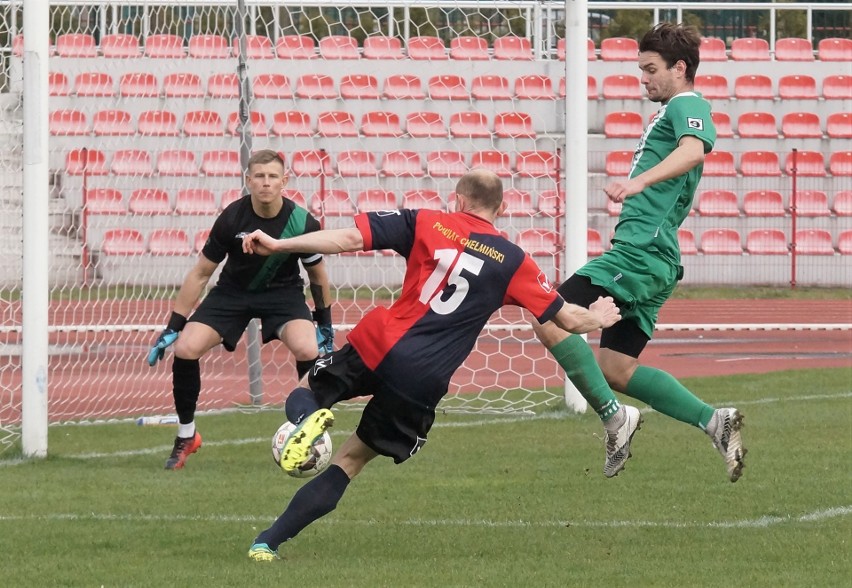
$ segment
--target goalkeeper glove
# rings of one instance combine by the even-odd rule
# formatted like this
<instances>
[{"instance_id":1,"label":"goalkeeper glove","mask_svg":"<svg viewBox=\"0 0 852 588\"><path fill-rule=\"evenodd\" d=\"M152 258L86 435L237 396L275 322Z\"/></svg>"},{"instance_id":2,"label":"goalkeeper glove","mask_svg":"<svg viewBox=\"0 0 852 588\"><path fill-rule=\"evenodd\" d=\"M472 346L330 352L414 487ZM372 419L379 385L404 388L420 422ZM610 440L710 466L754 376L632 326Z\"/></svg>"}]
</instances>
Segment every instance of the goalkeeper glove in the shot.
<instances>
[{"instance_id":1,"label":"goalkeeper glove","mask_svg":"<svg viewBox=\"0 0 852 588\"><path fill-rule=\"evenodd\" d=\"M160 360L164 358L165 349L173 344L177 340L179 333L184 327L187 321L187 318L175 312L172 312L168 325L159 336L148 354L147 359L148 364L153 367Z\"/></svg>"},{"instance_id":2,"label":"goalkeeper glove","mask_svg":"<svg viewBox=\"0 0 852 588\"><path fill-rule=\"evenodd\" d=\"M317 323L316 330L317 343L319 352L323 355L333 352L334 350L333 344L334 340L334 330L332 325L331 312L330 307L313 310L312 314L313 320Z\"/></svg>"}]
</instances>

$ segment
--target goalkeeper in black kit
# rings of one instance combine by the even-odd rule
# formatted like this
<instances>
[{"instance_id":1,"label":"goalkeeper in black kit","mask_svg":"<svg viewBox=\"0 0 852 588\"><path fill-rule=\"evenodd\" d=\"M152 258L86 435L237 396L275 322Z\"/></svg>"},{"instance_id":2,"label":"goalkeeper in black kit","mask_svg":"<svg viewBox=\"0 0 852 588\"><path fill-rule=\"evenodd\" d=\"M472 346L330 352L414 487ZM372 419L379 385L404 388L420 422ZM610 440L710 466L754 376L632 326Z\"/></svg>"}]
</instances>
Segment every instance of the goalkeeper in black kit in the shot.
<instances>
[{"instance_id":1,"label":"goalkeeper in black kit","mask_svg":"<svg viewBox=\"0 0 852 588\"><path fill-rule=\"evenodd\" d=\"M246 182L249 194L229 205L216 220L195 265L187 274L177 295L168 325L149 352L147 360L152 367L162 358L166 348L174 344L173 377L173 394L179 425L173 449L164 467L169 470L183 469L189 455L195 453L203 442L195 426L194 417L201 386L199 359L210 350L220 344L232 352L249 322L255 318L260 318L263 344L279 338L294 356L299 379L307 372L320 354L333 351L334 331L332 325L330 289L324 259L320 254L283 254L265 257L243 253L243 237L256 230L283 237L292 237L319 230L321 224L309 213L281 195L288 179L285 163L277 151L260 150L249 158ZM306 270L315 309L312 314L307 305L299 265L299 260ZM224 260L224 265L218 282L193 312L212 275Z\"/></svg>"}]
</instances>

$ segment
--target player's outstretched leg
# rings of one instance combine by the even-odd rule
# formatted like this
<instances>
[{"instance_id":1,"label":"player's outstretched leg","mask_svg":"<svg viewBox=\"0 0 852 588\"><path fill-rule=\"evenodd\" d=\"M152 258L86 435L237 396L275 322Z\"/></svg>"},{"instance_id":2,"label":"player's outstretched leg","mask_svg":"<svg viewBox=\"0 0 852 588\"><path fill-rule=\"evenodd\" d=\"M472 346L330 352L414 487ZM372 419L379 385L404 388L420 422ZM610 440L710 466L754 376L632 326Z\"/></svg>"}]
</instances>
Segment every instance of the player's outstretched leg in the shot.
<instances>
[{"instance_id":1,"label":"player's outstretched leg","mask_svg":"<svg viewBox=\"0 0 852 588\"><path fill-rule=\"evenodd\" d=\"M175 470L183 468L188 457L199 449L202 444L202 438L196 430L192 437L182 438L184 437L176 437L172 451L165 464L165 469L170 470Z\"/></svg>"},{"instance_id":2,"label":"player's outstretched leg","mask_svg":"<svg viewBox=\"0 0 852 588\"><path fill-rule=\"evenodd\" d=\"M715 410L705 429L706 433L711 437L714 447L719 451L725 461L730 482L736 482L740 477L745 466L744 460L747 450L742 444L741 430L743 423L743 415L735 408L720 408Z\"/></svg>"},{"instance_id":3,"label":"player's outstretched leg","mask_svg":"<svg viewBox=\"0 0 852 588\"><path fill-rule=\"evenodd\" d=\"M310 456L313 443L334 423L334 417L331 411L327 409L320 409L305 417L290 436L282 449L280 464L283 469L288 472L296 470L306 462Z\"/></svg>"},{"instance_id":4,"label":"player's outstretched leg","mask_svg":"<svg viewBox=\"0 0 852 588\"><path fill-rule=\"evenodd\" d=\"M604 423L606 434L606 456L603 474L607 477L614 477L624 468L627 460L631 455L630 447L633 436L640 428L643 420L638 409L628 405L621 405L618 412Z\"/></svg>"},{"instance_id":5,"label":"player's outstretched leg","mask_svg":"<svg viewBox=\"0 0 852 588\"><path fill-rule=\"evenodd\" d=\"M279 559L278 553L270 548L266 543L257 543L252 545L248 553L249 558L254 561L265 562L273 561Z\"/></svg>"}]
</instances>

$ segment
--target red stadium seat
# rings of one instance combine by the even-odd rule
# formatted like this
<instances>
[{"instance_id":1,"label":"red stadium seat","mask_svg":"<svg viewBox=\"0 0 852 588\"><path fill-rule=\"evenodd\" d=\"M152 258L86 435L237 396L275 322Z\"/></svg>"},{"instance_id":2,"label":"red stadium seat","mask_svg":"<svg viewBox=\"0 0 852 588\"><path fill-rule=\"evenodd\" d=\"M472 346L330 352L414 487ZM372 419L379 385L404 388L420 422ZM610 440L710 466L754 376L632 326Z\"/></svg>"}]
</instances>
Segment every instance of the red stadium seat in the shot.
<instances>
[{"instance_id":1,"label":"red stadium seat","mask_svg":"<svg viewBox=\"0 0 852 588\"><path fill-rule=\"evenodd\" d=\"M789 250L786 237L783 231L778 229L752 229L746 235L745 251L752 255L787 255Z\"/></svg>"},{"instance_id":2,"label":"red stadium seat","mask_svg":"<svg viewBox=\"0 0 852 588\"><path fill-rule=\"evenodd\" d=\"M48 88L50 96L66 96L70 94L71 90L67 76L61 72L50 71L48 77Z\"/></svg>"},{"instance_id":3,"label":"red stadium seat","mask_svg":"<svg viewBox=\"0 0 852 588\"><path fill-rule=\"evenodd\" d=\"M817 190L801 190L796 195L796 212L798 216L811 217L830 216L830 212L828 202L828 198L825 192Z\"/></svg>"},{"instance_id":4,"label":"red stadium seat","mask_svg":"<svg viewBox=\"0 0 852 588\"><path fill-rule=\"evenodd\" d=\"M360 59L360 54L358 44L356 39L348 35L330 35L321 38L319 41L319 51L322 58L328 60L347 60Z\"/></svg>"},{"instance_id":5,"label":"red stadium seat","mask_svg":"<svg viewBox=\"0 0 852 588\"><path fill-rule=\"evenodd\" d=\"M821 229L798 229L795 234L795 241L796 245L795 250L798 254L809 255L828 255L833 256L835 253L832 241L832 236L827 230Z\"/></svg>"},{"instance_id":6,"label":"red stadium seat","mask_svg":"<svg viewBox=\"0 0 852 588\"><path fill-rule=\"evenodd\" d=\"M535 138L536 133L533 127L532 119L529 114L522 112L502 112L496 114L494 120L494 133L497 138Z\"/></svg>"},{"instance_id":7,"label":"red stadium seat","mask_svg":"<svg viewBox=\"0 0 852 588\"><path fill-rule=\"evenodd\" d=\"M63 109L50 112L48 124L50 135L63 136L88 135L90 131L86 115L81 111L69 109Z\"/></svg>"},{"instance_id":8,"label":"red stadium seat","mask_svg":"<svg viewBox=\"0 0 852 588\"><path fill-rule=\"evenodd\" d=\"M841 190L835 194L832 206L832 210L835 215L849 217L847 216L852 216L852 190Z\"/></svg>"},{"instance_id":9,"label":"red stadium seat","mask_svg":"<svg viewBox=\"0 0 852 588\"><path fill-rule=\"evenodd\" d=\"M766 151L748 151L741 154L740 169L744 176L759 176L764 177L781 175L778 155L774 152Z\"/></svg>"},{"instance_id":10,"label":"red stadium seat","mask_svg":"<svg viewBox=\"0 0 852 588\"><path fill-rule=\"evenodd\" d=\"M251 111L249 114L249 121L247 121L249 125L250 131L253 136L267 136L269 132L264 114L258 111ZM231 135L239 135L239 127L240 121L239 116L239 112L233 112L228 115L226 126L226 132Z\"/></svg>"},{"instance_id":11,"label":"red stadium seat","mask_svg":"<svg viewBox=\"0 0 852 588\"><path fill-rule=\"evenodd\" d=\"M183 39L177 35L169 34L153 34L147 36L145 40L144 56L152 58L179 59L185 57L185 53Z\"/></svg>"},{"instance_id":12,"label":"red stadium seat","mask_svg":"<svg viewBox=\"0 0 852 588\"><path fill-rule=\"evenodd\" d=\"M245 36L246 44L246 57L249 59L270 59L276 56L275 54L271 39L265 35L249 34ZM234 37L232 44L232 52L235 57L239 57L240 53L240 38Z\"/></svg>"},{"instance_id":13,"label":"red stadium seat","mask_svg":"<svg viewBox=\"0 0 852 588\"><path fill-rule=\"evenodd\" d=\"M605 99L621 99L642 100L642 93L639 78L633 75L609 75L603 78L602 87L602 94Z\"/></svg>"},{"instance_id":14,"label":"red stadium seat","mask_svg":"<svg viewBox=\"0 0 852 588\"><path fill-rule=\"evenodd\" d=\"M587 38L587 61L597 61L596 52L596 48L594 42L591 38ZM557 56L560 61L564 61L566 57L565 40L564 38L560 38L557 43Z\"/></svg>"},{"instance_id":15,"label":"red stadium seat","mask_svg":"<svg viewBox=\"0 0 852 588\"><path fill-rule=\"evenodd\" d=\"M312 37L304 35L284 35L278 38L275 47L275 52L277 57L283 59L312 59L317 57L315 40Z\"/></svg>"},{"instance_id":16,"label":"red stadium seat","mask_svg":"<svg viewBox=\"0 0 852 588\"><path fill-rule=\"evenodd\" d=\"M411 112L406 115L406 130L410 137L447 137L448 133L443 119L438 112L424 111L422 112Z\"/></svg>"},{"instance_id":17,"label":"red stadium seat","mask_svg":"<svg viewBox=\"0 0 852 588\"><path fill-rule=\"evenodd\" d=\"M463 111L450 114L449 129L451 137L480 138L485 138L490 137L487 118L484 113L473 111Z\"/></svg>"},{"instance_id":18,"label":"red stadium seat","mask_svg":"<svg viewBox=\"0 0 852 588\"><path fill-rule=\"evenodd\" d=\"M482 151L477 151L472 154L470 168L475 169L480 168L489 170L501 177L510 177L512 173L509 155L507 153L495 150L484 150Z\"/></svg>"},{"instance_id":19,"label":"red stadium seat","mask_svg":"<svg viewBox=\"0 0 852 588\"><path fill-rule=\"evenodd\" d=\"M354 204L346 191L337 189L332 189L314 193L311 199L310 209L313 214L320 216L351 216L355 214L355 209Z\"/></svg>"},{"instance_id":20,"label":"red stadium seat","mask_svg":"<svg viewBox=\"0 0 852 588\"><path fill-rule=\"evenodd\" d=\"M116 189L112 188L97 188L85 190L84 210L90 214L105 214L122 215L127 213L127 207L124 202L122 193Z\"/></svg>"},{"instance_id":21,"label":"red stadium seat","mask_svg":"<svg viewBox=\"0 0 852 588\"><path fill-rule=\"evenodd\" d=\"M236 73L217 73L212 75L208 78L207 87L207 95L213 98L239 98L239 81Z\"/></svg>"},{"instance_id":22,"label":"red stadium seat","mask_svg":"<svg viewBox=\"0 0 852 588\"><path fill-rule=\"evenodd\" d=\"M203 97L205 93L202 87L201 79L199 75L191 73L174 73L165 75L163 82L163 92L166 97Z\"/></svg>"},{"instance_id":23,"label":"red stadium seat","mask_svg":"<svg viewBox=\"0 0 852 588\"><path fill-rule=\"evenodd\" d=\"M716 128L717 137L722 138L728 138L733 137L733 133L731 124L730 115L726 112L721 112L713 111L711 113L711 117Z\"/></svg>"},{"instance_id":24,"label":"red stadium seat","mask_svg":"<svg viewBox=\"0 0 852 588\"><path fill-rule=\"evenodd\" d=\"M823 78L822 95L826 99L852 100L852 76L846 75L829 75Z\"/></svg>"},{"instance_id":25,"label":"red stadium seat","mask_svg":"<svg viewBox=\"0 0 852 588\"><path fill-rule=\"evenodd\" d=\"M90 34L84 33L67 33L56 36L56 53L58 57L88 58L97 56L97 49L94 37Z\"/></svg>"},{"instance_id":26,"label":"red stadium seat","mask_svg":"<svg viewBox=\"0 0 852 588\"><path fill-rule=\"evenodd\" d=\"M392 210L398 209L396 194L390 191L379 189L369 189L359 192L356 198L356 209L358 213Z\"/></svg>"},{"instance_id":27,"label":"red stadium seat","mask_svg":"<svg viewBox=\"0 0 852 588\"><path fill-rule=\"evenodd\" d=\"M12 54L17 57L22 57L24 50L24 42L23 35L20 33L13 37L12 42ZM53 48L50 49L51 54L53 54Z\"/></svg>"},{"instance_id":28,"label":"red stadium seat","mask_svg":"<svg viewBox=\"0 0 852 588\"><path fill-rule=\"evenodd\" d=\"M440 38L432 36L416 36L409 39L407 47L409 58L413 60L445 60L449 58L444 43Z\"/></svg>"},{"instance_id":29,"label":"red stadium seat","mask_svg":"<svg viewBox=\"0 0 852 588\"><path fill-rule=\"evenodd\" d=\"M148 251L153 255L188 255L192 254L192 247L188 235L184 229L154 229L149 236L148 247Z\"/></svg>"},{"instance_id":30,"label":"red stadium seat","mask_svg":"<svg viewBox=\"0 0 852 588\"><path fill-rule=\"evenodd\" d=\"M616 217L620 216L623 206L622 202L615 202L607 198L606 204L606 208L609 216Z\"/></svg>"},{"instance_id":31,"label":"red stadium seat","mask_svg":"<svg viewBox=\"0 0 852 588\"><path fill-rule=\"evenodd\" d=\"M398 137L404 135L401 128L399 115L393 112L377 111L368 111L362 115L360 128L363 135L373 137Z\"/></svg>"},{"instance_id":32,"label":"red stadium seat","mask_svg":"<svg viewBox=\"0 0 852 588\"><path fill-rule=\"evenodd\" d=\"M852 151L840 151L831 154L829 160L829 171L834 176L852 176Z\"/></svg>"},{"instance_id":33,"label":"red stadium seat","mask_svg":"<svg viewBox=\"0 0 852 588\"><path fill-rule=\"evenodd\" d=\"M380 96L377 79L371 75L359 74L343 75L340 81L339 88L341 98L346 99L378 99Z\"/></svg>"},{"instance_id":34,"label":"red stadium seat","mask_svg":"<svg viewBox=\"0 0 852 588\"><path fill-rule=\"evenodd\" d=\"M677 233L679 246L682 255L696 255L698 251L694 234L691 230L680 228Z\"/></svg>"},{"instance_id":35,"label":"red stadium seat","mask_svg":"<svg viewBox=\"0 0 852 588\"><path fill-rule=\"evenodd\" d=\"M339 153L337 157L337 172L342 177L363 177L376 176L377 172L374 155L370 152L362 150L347 150Z\"/></svg>"},{"instance_id":36,"label":"red stadium seat","mask_svg":"<svg viewBox=\"0 0 852 588\"><path fill-rule=\"evenodd\" d=\"M526 177L554 177L558 173L557 164L557 157L555 153L546 151L521 151L516 154L515 168L519 176Z\"/></svg>"},{"instance_id":37,"label":"red stadium seat","mask_svg":"<svg viewBox=\"0 0 852 588\"><path fill-rule=\"evenodd\" d=\"M417 76L405 74L396 74L386 77L384 83L382 93L383 97L389 99L423 99L425 95L422 88L422 82Z\"/></svg>"},{"instance_id":38,"label":"red stadium seat","mask_svg":"<svg viewBox=\"0 0 852 588\"><path fill-rule=\"evenodd\" d=\"M65 167L66 173L73 175L107 175L109 172L106 162L106 156L102 151L93 149L82 148L78 149L73 149L66 154Z\"/></svg>"},{"instance_id":39,"label":"red stadium seat","mask_svg":"<svg viewBox=\"0 0 852 588\"><path fill-rule=\"evenodd\" d=\"M208 176L224 176L239 177L244 175L240 160L240 155L238 151L224 150L213 150L203 153L201 163L201 172Z\"/></svg>"},{"instance_id":40,"label":"red stadium seat","mask_svg":"<svg viewBox=\"0 0 852 588\"><path fill-rule=\"evenodd\" d=\"M213 192L208 189L200 188L190 188L177 191L176 195L175 208L175 213L183 215L200 215L215 214L219 211Z\"/></svg>"},{"instance_id":41,"label":"red stadium seat","mask_svg":"<svg viewBox=\"0 0 852 588\"><path fill-rule=\"evenodd\" d=\"M187 136L218 136L224 134L223 122L220 116L216 111L210 110L198 110L194 111L189 111L185 113L182 127L183 133Z\"/></svg>"},{"instance_id":42,"label":"red stadium seat","mask_svg":"<svg viewBox=\"0 0 852 588\"><path fill-rule=\"evenodd\" d=\"M459 177L465 174L468 170L463 153L459 151L453 151L444 150L440 151L434 151L427 154L426 159L427 173L433 177Z\"/></svg>"},{"instance_id":43,"label":"red stadium seat","mask_svg":"<svg viewBox=\"0 0 852 588\"><path fill-rule=\"evenodd\" d=\"M826 123L826 133L830 139L852 139L852 113L846 112L838 112L828 115Z\"/></svg>"},{"instance_id":44,"label":"red stadium seat","mask_svg":"<svg viewBox=\"0 0 852 588\"><path fill-rule=\"evenodd\" d=\"M453 37L450 42L450 57L455 60L489 60L488 45L485 39L481 37L461 35L463 36Z\"/></svg>"},{"instance_id":45,"label":"red stadium seat","mask_svg":"<svg viewBox=\"0 0 852 588\"><path fill-rule=\"evenodd\" d=\"M848 38L824 38L818 42L818 56L820 61L852 61L852 39Z\"/></svg>"},{"instance_id":46,"label":"red stadium seat","mask_svg":"<svg viewBox=\"0 0 852 588\"><path fill-rule=\"evenodd\" d=\"M638 43L634 38L616 37L610 37L601 41L600 48L601 59L605 61L628 61L635 62L639 51Z\"/></svg>"},{"instance_id":47,"label":"red stadium seat","mask_svg":"<svg viewBox=\"0 0 852 588\"><path fill-rule=\"evenodd\" d=\"M207 241L209 236L210 230L208 227L207 229L203 229L196 232L193 238L193 252L200 252L203 248Z\"/></svg>"},{"instance_id":48,"label":"red stadium seat","mask_svg":"<svg viewBox=\"0 0 852 588\"><path fill-rule=\"evenodd\" d=\"M154 170L149 152L145 150L135 149L121 149L114 153L110 167L110 171L114 175L143 176L149 176L153 174Z\"/></svg>"},{"instance_id":49,"label":"red stadium seat","mask_svg":"<svg viewBox=\"0 0 852 588\"><path fill-rule=\"evenodd\" d=\"M837 240L837 249L840 254L845 255L852 255L852 230L844 230L839 233Z\"/></svg>"},{"instance_id":50,"label":"red stadium seat","mask_svg":"<svg viewBox=\"0 0 852 588\"><path fill-rule=\"evenodd\" d=\"M734 217L739 217L738 199L736 193L726 190L706 190L699 193L697 204L697 210L700 215L705 216Z\"/></svg>"},{"instance_id":51,"label":"red stadium seat","mask_svg":"<svg viewBox=\"0 0 852 588\"><path fill-rule=\"evenodd\" d=\"M157 166L157 172L162 176L193 176L198 175L199 171L195 156L193 152L188 150L165 150L158 153Z\"/></svg>"},{"instance_id":52,"label":"red stadium seat","mask_svg":"<svg viewBox=\"0 0 852 588\"><path fill-rule=\"evenodd\" d=\"M471 84L471 95L474 99L481 100L511 100L512 94L508 79L502 76L486 75L474 77Z\"/></svg>"},{"instance_id":53,"label":"red stadium seat","mask_svg":"<svg viewBox=\"0 0 852 588\"><path fill-rule=\"evenodd\" d=\"M725 76L716 74L711 74L707 75L695 75L694 87L695 91L701 93L704 98L709 100L714 99L728 99L730 95L728 87L728 81Z\"/></svg>"},{"instance_id":54,"label":"red stadium seat","mask_svg":"<svg viewBox=\"0 0 852 588\"><path fill-rule=\"evenodd\" d=\"M761 217L772 216L785 216L785 212L782 195L775 191L750 191L745 194L743 200L743 211L748 216L757 216Z\"/></svg>"},{"instance_id":55,"label":"red stadium seat","mask_svg":"<svg viewBox=\"0 0 852 588\"><path fill-rule=\"evenodd\" d=\"M636 138L641 137L644 129L644 123L640 114L635 112L610 112L605 116L604 123L604 135L608 138Z\"/></svg>"},{"instance_id":56,"label":"red stadium seat","mask_svg":"<svg viewBox=\"0 0 852 588\"><path fill-rule=\"evenodd\" d=\"M101 72L84 72L76 75L74 83L74 91L79 96L85 96L106 97L115 95L113 79L109 74Z\"/></svg>"},{"instance_id":57,"label":"red stadium seat","mask_svg":"<svg viewBox=\"0 0 852 588\"><path fill-rule=\"evenodd\" d=\"M190 37L188 44L188 56L194 58L225 58L230 57L230 48L228 40L224 36L213 34L197 34Z\"/></svg>"},{"instance_id":58,"label":"red stadium seat","mask_svg":"<svg viewBox=\"0 0 852 588\"><path fill-rule=\"evenodd\" d=\"M822 153L814 151L798 151L796 161L796 171L799 176L814 176L818 177L826 175L825 159ZM784 167L785 172L789 175L793 175L793 153L789 152L786 157Z\"/></svg>"},{"instance_id":59,"label":"red stadium seat","mask_svg":"<svg viewBox=\"0 0 852 588\"><path fill-rule=\"evenodd\" d=\"M587 255L590 257L596 257L602 255L604 251L604 246L602 238L600 234L596 229L588 228L587 231Z\"/></svg>"},{"instance_id":60,"label":"red stadium seat","mask_svg":"<svg viewBox=\"0 0 852 588\"><path fill-rule=\"evenodd\" d=\"M556 99L551 79L547 76L532 74L530 75L522 75L515 79L514 90L515 97L519 99L542 100L552 100Z\"/></svg>"},{"instance_id":61,"label":"red stadium seat","mask_svg":"<svg viewBox=\"0 0 852 588\"><path fill-rule=\"evenodd\" d=\"M734 162L734 157L732 153L725 151L715 151L715 150L705 155L703 170L703 175L708 177L719 176L736 176L736 170Z\"/></svg>"},{"instance_id":62,"label":"red stadium seat","mask_svg":"<svg viewBox=\"0 0 852 588\"><path fill-rule=\"evenodd\" d=\"M253 96L258 99L263 98L279 99L286 98L292 98L293 95L289 80L284 74L265 73L261 73L253 78Z\"/></svg>"},{"instance_id":63,"label":"red stadium seat","mask_svg":"<svg viewBox=\"0 0 852 588\"><path fill-rule=\"evenodd\" d=\"M311 136L315 133L312 128L309 113L298 111L284 111L273 114L273 122L271 130L272 134L278 136L287 136L291 137L298 136Z\"/></svg>"},{"instance_id":64,"label":"red stadium seat","mask_svg":"<svg viewBox=\"0 0 852 588\"><path fill-rule=\"evenodd\" d=\"M119 83L119 93L121 96L134 97L155 97L160 94L159 83L155 75L150 73L126 73L121 76Z\"/></svg>"},{"instance_id":65,"label":"red stadium seat","mask_svg":"<svg viewBox=\"0 0 852 588\"><path fill-rule=\"evenodd\" d=\"M93 131L96 136L101 135L135 135L135 131L130 113L123 110L111 109L96 112L93 118Z\"/></svg>"},{"instance_id":66,"label":"red stadium seat","mask_svg":"<svg viewBox=\"0 0 852 588\"><path fill-rule=\"evenodd\" d=\"M532 202L532 197L528 192L512 188L504 189L503 200L506 205L506 209L503 214L510 217L515 216L532 216L537 212Z\"/></svg>"},{"instance_id":67,"label":"red stadium seat","mask_svg":"<svg viewBox=\"0 0 852 588\"><path fill-rule=\"evenodd\" d=\"M434 100L468 100L469 98L464 78L458 75L439 75L430 78L428 84L429 97Z\"/></svg>"},{"instance_id":68,"label":"red stadium seat","mask_svg":"<svg viewBox=\"0 0 852 588\"><path fill-rule=\"evenodd\" d=\"M422 177L424 174L419 154L413 151L405 150L396 150L384 153L382 158L381 167L381 171L385 176L394 177Z\"/></svg>"},{"instance_id":69,"label":"red stadium seat","mask_svg":"<svg viewBox=\"0 0 852 588\"><path fill-rule=\"evenodd\" d=\"M733 229L708 229L702 233L700 241L700 249L704 254L739 255L743 252L742 247L741 238L738 232Z\"/></svg>"},{"instance_id":70,"label":"red stadium seat","mask_svg":"<svg viewBox=\"0 0 852 588\"><path fill-rule=\"evenodd\" d=\"M822 134L818 115L810 112L792 112L786 114L782 117L781 128L782 135L786 138L821 138Z\"/></svg>"},{"instance_id":71,"label":"red stadium seat","mask_svg":"<svg viewBox=\"0 0 852 588\"><path fill-rule=\"evenodd\" d=\"M521 61L533 59L531 43L528 38L511 35L495 38L493 42L493 54L495 59L502 60L519 60Z\"/></svg>"},{"instance_id":72,"label":"red stadium seat","mask_svg":"<svg viewBox=\"0 0 852 588\"><path fill-rule=\"evenodd\" d=\"M769 46L767 40L757 38L741 38L732 40L730 58L736 61L770 61Z\"/></svg>"},{"instance_id":73,"label":"red stadium seat","mask_svg":"<svg viewBox=\"0 0 852 588\"><path fill-rule=\"evenodd\" d=\"M104 234L101 250L102 254L107 255L142 255L148 252L143 234L139 230L133 229L109 229Z\"/></svg>"},{"instance_id":74,"label":"red stadium seat","mask_svg":"<svg viewBox=\"0 0 852 588\"><path fill-rule=\"evenodd\" d=\"M701 44L699 50L699 58L700 62L721 61L727 61L726 45L722 39L714 37L703 37L701 40Z\"/></svg>"},{"instance_id":75,"label":"red stadium seat","mask_svg":"<svg viewBox=\"0 0 852 588\"><path fill-rule=\"evenodd\" d=\"M539 195L536 206L538 213L550 217L559 216L564 213L566 205L565 197L565 193L554 190L544 190Z\"/></svg>"},{"instance_id":76,"label":"red stadium seat","mask_svg":"<svg viewBox=\"0 0 852 588\"><path fill-rule=\"evenodd\" d=\"M778 134L775 116L769 112L747 112L740 115L737 122L737 131L741 138L777 138Z\"/></svg>"},{"instance_id":77,"label":"red stadium seat","mask_svg":"<svg viewBox=\"0 0 852 588\"><path fill-rule=\"evenodd\" d=\"M337 98L337 93L334 87L334 81L329 75L321 74L304 74L297 78L295 90L295 95L297 98L318 99L326 99Z\"/></svg>"},{"instance_id":78,"label":"red stadium seat","mask_svg":"<svg viewBox=\"0 0 852 588\"><path fill-rule=\"evenodd\" d=\"M242 189L237 188L224 191L221 196L221 199L219 208L223 210L228 206L234 202L241 199L244 195ZM282 191L282 198L284 195L286 191ZM304 202L304 198L302 198L302 202ZM296 191L290 191L293 192L298 192Z\"/></svg>"},{"instance_id":79,"label":"red stadium seat","mask_svg":"<svg viewBox=\"0 0 852 588\"><path fill-rule=\"evenodd\" d=\"M411 209L422 209L445 210L446 208L444 201L436 191L430 190L412 190L404 192L402 199L402 208Z\"/></svg>"},{"instance_id":80,"label":"red stadium seat","mask_svg":"<svg viewBox=\"0 0 852 588\"><path fill-rule=\"evenodd\" d=\"M558 234L554 231L545 229L533 228L520 230L515 240L516 244L529 254L533 256L550 256L554 255L560 251Z\"/></svg>"},{"instance_id":81,"label":"red stadium seat","mask_svg":"<svg viewBox=\"0 0 852 588\"><path fill-rule=\"evenodd\" d=\"M135 35L129 34L117 33L104 35L101 39L101 49L103 57L108 58L132 58L141 56L141 52L139 40Z\"/></svg>"},{"instance_id":82,"label":"red stadium seat","mask_svg":"<svg viewBox=\"0 0 852 588\"><path fill-rule=\"evenodd\" d=\"M776 39L775 46L775 59L778 61L814 61L813 45L809 39L791 37Z\"/></svg>"},{"instance_id":83,"label":"red stadium seat","mask_svg":"<svg viewBox=\"0 0 852 588\"><path fill-rule=\"evenodd\" d=\"M811 99L815 100L818 98L815 79L807 75L790 75L779 78L778 92L781 99Z\"/></svg>"},{"instance_id":84,"label":"red stadium seat","mask_svg":"<svg viewBox=\"0 0 852 588\"><path fill-rule=\"evenodd\" d=\"M632 166L633 155L633 151L616 151L606 154L605 170L607 175L611 176L624 177L628 176ZM704 175L707 175L706 159L705 161ZM733 160L730 165L733 166Z\"/></svg>"},{"instance_id":85,"label":"red stadium seat","mask_svg":"<svg viewBox=\"0 0 852 588\"><path fill-rule=\"evenodd\" d=\"M404 59L401 42L398 38L381 35L372 35L365 38L363 42L363 57L367 59Z\"/></svg>"},{"instance_id":86,"label":"red stadium seat","mask_svg":"<svg viewBox=\"0 0 852 588\"><path fill-rule=\"evenodd\" d=\"M168 193L161 189L144 188L134 190L129 199L129 213L137 215L169 215L173 212Z\"/></svg>"},{"instance_id":87,"label":"red stadium seat","mask_svg":"<svg viewBox=\"0 0 852 588\"><path fill-rule=\"evenodd\" d=\"M328 137L356 137L358 134L353 113L346 111L329 111L325 112L320 112L317 117L317 132L319 136Z\"/></svg>"},{"instance_id":88,"label":"red stadium seat","mask_svg":"<svg viewBox=\"0 0 852 588\"><path fill-rule=\"evenodd\" d=\"M323 150L316 149L310 150L297 151L292 154L292 160L291 167L294 175L314 177L322 175L332 175L330 156Z\"/></svg>"},{"instance_id":89,"label":"red stadium seat","mask_svg":"<svg viewBox=\"0 0 852 588\"><path fill-rule=\"evenodd\" d=\"M307 208L307 202L305 197L300 191L292 189L286 189L281 192L282 197L291 200L299 206L303 208Z\"/></svg>"},{"instance_id":90,"label":"red stadium seat","mask_svg":"<svg viewBox=\"0 0 852 588\"><path fill-rule=\"evenodd\" d=\"M753 99L772 100L774 97L771 80L768 76L762 75L742 75L735 78L734 89L734 96L738 99Z\"/></svg>"}]
</instances>

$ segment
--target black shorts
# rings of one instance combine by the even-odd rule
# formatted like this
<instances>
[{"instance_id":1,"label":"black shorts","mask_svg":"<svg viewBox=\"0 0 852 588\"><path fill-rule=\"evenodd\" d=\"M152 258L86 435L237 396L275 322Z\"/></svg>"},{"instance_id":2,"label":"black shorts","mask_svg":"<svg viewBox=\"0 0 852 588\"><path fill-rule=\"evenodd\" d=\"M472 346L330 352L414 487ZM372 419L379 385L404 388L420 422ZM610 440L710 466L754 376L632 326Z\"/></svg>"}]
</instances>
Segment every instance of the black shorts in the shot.
<instances>
[{"instance_id":1,"label":"black shorts","mask_svg":"<svg viewBox=\"0 0 852 588\"><path fill-rule=\"evenodd\" d=\"M295 319L313 320L305 300L304 289L300 286L278 288L255 292L240 291L216 286L211 290L188 320L206 324L215 330L223 338L223 346L229 351L233 351L249 322L256 317L262 321L262 340L264 344L278 337L278 331L283 324Z\"/></svg>"},{"instance_id":2,"label":"black shorts","mask_svg":"<svg viewBox=\"0 0 852 588\"><path fill-rule=\"evenodd\" d=\"M637 359L650 339L634 320L623 319L609 327L601 331L600 347L610 349ZM593 285L588 277L574 274L556 289L566 302L587 308L601 296L613 296L607 290L600 286ZM618 300L614 300L617 305Z\"/></svg>"},{"instance_id":3,"label":"black shorts","mask_svg":"<svg viewBox=\"0 0 852 588\"><path fill-rule=\"evenodd\" d=\"M397 465L420 451L435 420L435 411L412 402L387 387L363 362L361 356L347 343L342 349L318 359L309 373L309 384L320 407L328 408L341 401L364 396L372 396L363 411L356 432L360 440L380 455L391 457Z\"/></svg>"}]
</instances>

